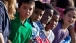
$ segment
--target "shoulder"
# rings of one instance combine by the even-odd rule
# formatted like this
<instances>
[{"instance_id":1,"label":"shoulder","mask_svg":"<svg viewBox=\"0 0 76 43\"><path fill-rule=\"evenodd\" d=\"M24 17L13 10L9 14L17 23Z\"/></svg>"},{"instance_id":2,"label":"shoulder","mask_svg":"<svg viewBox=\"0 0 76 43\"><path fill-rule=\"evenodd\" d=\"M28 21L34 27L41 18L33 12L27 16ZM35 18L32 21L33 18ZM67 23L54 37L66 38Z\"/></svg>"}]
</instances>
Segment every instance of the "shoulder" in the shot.
<instances>
[{"instance_id":1,"label":"shoulder","mask_svg":"<svg viewBox=\"0 0 76 43\"><path fill-rule=\"evenodd\" d=\"M26 22L27 27L32 27L28 18L27 17L25 24Z\"/></svg>"},{"instance_id":2,"label":"shoulder","mask_svg":"<svg viewBox=\"0 0 76 43\"><path fill-rule=\"evenodd\" d=\"M4 4L1 0L0 2L0 6L4 6Z\"/></svg>"},{"instance_id":3,"label":"shoulder","mask_svg":"<svg viewBox=\"0 0 76 43\"><path fill-rule=\"evenodd\" d=\"M50 30L50 33L53 37L54 35L54 34L52 30Z\"/></svg>"}]
</instances>

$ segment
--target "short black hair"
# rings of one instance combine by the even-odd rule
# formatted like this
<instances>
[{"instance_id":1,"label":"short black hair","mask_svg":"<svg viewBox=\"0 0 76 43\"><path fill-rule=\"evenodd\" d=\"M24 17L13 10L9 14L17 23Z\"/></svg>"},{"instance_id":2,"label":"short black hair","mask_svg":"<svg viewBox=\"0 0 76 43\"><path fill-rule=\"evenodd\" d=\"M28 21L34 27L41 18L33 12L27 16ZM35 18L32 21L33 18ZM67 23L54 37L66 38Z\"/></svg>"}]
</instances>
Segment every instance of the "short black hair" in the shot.
<instances>
[{"instance_id":1,"label":"short black hair","mask_svg":"<svg viewBox=\"0 0 76 43\"><path fill-rule=\"evenodd\" d=\"M52 9L53 10L54 9L52 5L49 3L44 3L45 10L46 9Z\"/></svg>"},{"instance_id":2,"label":"short black hair","mask_svg":"<svg viewBox=\"0 0 76 43\"><path fill-rule=\"evenodd\" d=\"M35 9L38 8L42 10L44 10L44 6L42 2L38 1L35 1Z\"/></svg>"},{"instance_id":3,"label":"short black hair","mask_svg":"<svg viewBox=\"0 0 76 43\"><path fill-rule=\"evenodd\" d=\"M60 18L60 14L55 8L54 11L53 15L58 15ZM46 24L46 25L50 24L50 21Z\"/></svg>"},{"instance_id":4,"label":"short black hair","mask_svg":"<svg viewBox=\"0 0 76 43\"><path fill-rule=\"evenodd\" d=\"M18 0L18 8L21 8L19 7L23 4L21 3L25 3L32 4L36 2L33 0Z\"/></svg>"},{"instance_id":5,"label":"short black hair","mask_svg":"<svg viewBox=\"0 0 76 43\"><path fill-rule=\"evenodd\" d=\"M64 10L63 14L65 14L69 11L72 10L76 11L76 7L68 7Z\"/></svg>"},{"instance_id":6,"label":"short black hair","mask_svg":"<svg viewBox=\"0 0 76 43\"><path fill-rule=\"evenodd\" d=\"M60 15L60 14L55 8L54 11L53 15Z\"/></svg>"}]
</instances>

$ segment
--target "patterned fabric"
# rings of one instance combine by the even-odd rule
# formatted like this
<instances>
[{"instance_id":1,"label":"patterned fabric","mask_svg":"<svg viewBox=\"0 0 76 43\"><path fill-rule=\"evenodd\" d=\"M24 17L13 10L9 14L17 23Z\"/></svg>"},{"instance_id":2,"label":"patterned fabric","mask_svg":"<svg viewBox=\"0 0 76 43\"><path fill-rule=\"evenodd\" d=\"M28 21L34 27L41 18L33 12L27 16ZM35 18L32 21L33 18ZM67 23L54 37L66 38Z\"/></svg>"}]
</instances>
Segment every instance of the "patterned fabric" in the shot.
<instances>
[{"instance_id":1,"label":"patterned fabric","mask_svg":"<svg viewBox=\"0 0 76 43\"><path fill-rule=\"evenodd\" d=\"M44 30L44 28L40 21L38 21L36 22L38 26L40 29L40 30Z\"/></svg>"},{"instance_id":2,"label":"patterned fabric","mask_svg":"<svg viewBox=\"0 0 76 43\"><path fill-rule=\"evenodd\" d=\"M32 39L35 39L38 35L39 37L39 32L40 30L38 26L35 22L33 22L32 33Z\"/></svg>"},{"instance_id":3,"label":"patterned fabric","mask_svg":"<svg viewBox=\"0 0 76 43\"><path fill-rule=\"evenodd\" d=\"M10 21L8 15L8 13L3 2L0 1L0 32L4 34L3 35L5 43L6 43L10 32Z\"/></svg>"},{"instance_id":4,"label":"patterned fabric","mask_svg":"<svg viewBox=\"0 0 76 43\"><path fill-rule=\"evenodd\" d=\"M44 30L44 28L40 21L38 21L36 22L40 29L39 35L36 39L36 43L50 43L49 39L47 38L43 30Z\"/></svg>"},{"instance_id":5,"label":"patterned fabric","mask_svg":"<svg viewBox=\"0 0 76 43\"><path fill-rule=\"evenodd\" d=\"M39 35L40 36L36 37L36 43L50 43L50 42L46 36L43 31L40 31Z\"/></svg>"},{"instance_id":6,"label":"patterned fabric","mask_svg":"<svg viewBox=\"0 0 76 43\"><path fill-rule=\"evenodd\" d=\"M46 37L49 39L50 43L52 43L55 37L54 32L53 34L52 30L50 30L49 35ZM47 33L46 34L44 30L45 36Z\"/></svg>"}]
</instances>

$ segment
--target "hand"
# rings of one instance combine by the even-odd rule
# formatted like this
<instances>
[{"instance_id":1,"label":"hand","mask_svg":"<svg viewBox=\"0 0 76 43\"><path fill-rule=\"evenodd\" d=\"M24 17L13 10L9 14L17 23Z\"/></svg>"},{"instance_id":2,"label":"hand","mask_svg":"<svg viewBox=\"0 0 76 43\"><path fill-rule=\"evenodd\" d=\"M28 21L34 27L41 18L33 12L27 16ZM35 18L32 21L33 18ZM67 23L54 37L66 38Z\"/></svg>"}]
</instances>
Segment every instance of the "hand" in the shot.
<instances>
[{"instance_id":1,"label":"hand","mask_svg":"<svg viewBox=\"0 0 76 43\"><path fill-rule=\"evenodd\" d=\"M8 43L12 43L9 39L7 42Z\"/></svg>"}]
</instances>

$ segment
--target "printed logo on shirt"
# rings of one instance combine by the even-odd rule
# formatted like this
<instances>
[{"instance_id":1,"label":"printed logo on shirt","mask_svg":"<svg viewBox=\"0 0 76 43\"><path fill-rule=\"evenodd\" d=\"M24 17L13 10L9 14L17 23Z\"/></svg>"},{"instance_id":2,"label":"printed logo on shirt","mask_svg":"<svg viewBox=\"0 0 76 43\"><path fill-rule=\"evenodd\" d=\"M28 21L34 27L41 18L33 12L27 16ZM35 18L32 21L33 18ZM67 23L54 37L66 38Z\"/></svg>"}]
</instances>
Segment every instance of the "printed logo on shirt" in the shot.
<instances>
[{"instance_id":1,"label":"printed logo on shirt","mask_svg":"<svg viewBox=\"0 0 76 43\"><path fill-rule=\"evenodd\" d=\"M36 36L36 42L39 43L50 43L50 42L46 36L43 32L40 32L40 34L37 38Z\"/></svg>"}]
</instances>

